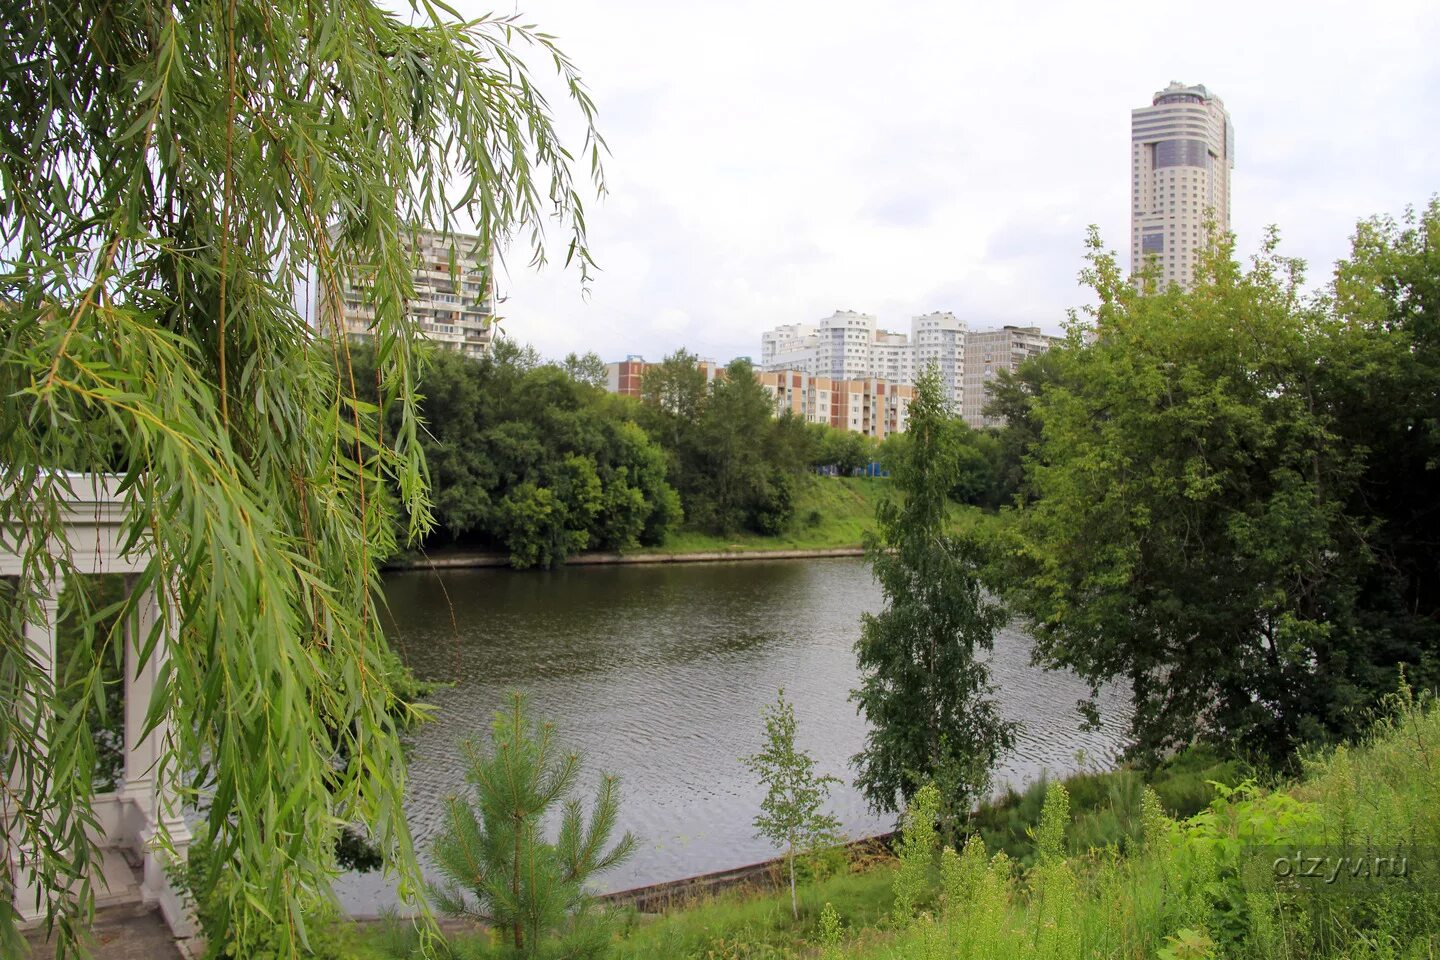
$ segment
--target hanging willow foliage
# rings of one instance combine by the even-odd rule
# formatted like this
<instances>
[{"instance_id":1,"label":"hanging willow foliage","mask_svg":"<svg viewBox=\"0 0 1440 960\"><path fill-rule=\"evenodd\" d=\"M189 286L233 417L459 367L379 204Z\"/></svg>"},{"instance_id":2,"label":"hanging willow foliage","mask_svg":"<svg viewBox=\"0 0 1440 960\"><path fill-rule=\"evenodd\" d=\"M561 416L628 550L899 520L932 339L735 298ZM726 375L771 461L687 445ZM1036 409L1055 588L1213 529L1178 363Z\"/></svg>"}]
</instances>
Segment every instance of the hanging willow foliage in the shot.
<instances>
[{"instance_id":1,"label":"hanging willow foliage","mask_svg":"<svg viewBox=\"0 0 1440 960\"><path fill-rule=\"evenodd\" d=\"M10 583L0 637L0 732L7 848L30 851L65 950L93 907L84 879L98 855L85 833L95 820L89 774L99 663L52 685L20 638L49 585L72 574L60 512L70 471L113 471L124 475L125 535L151 558L140 586L157 586L162 618L177 636L156 700L178 717L160 771L185 782L183 801L208 811L205 876L226 878L207 892L239 957L269 946L290 957L306 942L305 917L328 901L337 823L354 819L370 825L409 896L419 881L401 807L404 778L376 608L376 559L395 546L391 515L397 490L415 536L431 523L414 401L417 356L404 310L413 274L403 241L414 224L449 230L458 217L480 224L496 244L516 240L541 264L547 220L569 234L568 260L590 272L579 188L603 189L593 104L552 38L509 18L462 22L450 8L418 0L409 25L367 0L233 0L188 4L133 0L0 2L0 537L24 558L25 575ZM308 325L293 291L313 288L322 316L337 315L345 277L364 277L375 314L376 384L355 384L339 329ZM520 55L529 52L553 63L585 125L582 180ZM9 889L0 889L0 954L17 944ZM399 407L398 430L382 434L383 412L357 396Z\"/></svg>"}]
</instances>

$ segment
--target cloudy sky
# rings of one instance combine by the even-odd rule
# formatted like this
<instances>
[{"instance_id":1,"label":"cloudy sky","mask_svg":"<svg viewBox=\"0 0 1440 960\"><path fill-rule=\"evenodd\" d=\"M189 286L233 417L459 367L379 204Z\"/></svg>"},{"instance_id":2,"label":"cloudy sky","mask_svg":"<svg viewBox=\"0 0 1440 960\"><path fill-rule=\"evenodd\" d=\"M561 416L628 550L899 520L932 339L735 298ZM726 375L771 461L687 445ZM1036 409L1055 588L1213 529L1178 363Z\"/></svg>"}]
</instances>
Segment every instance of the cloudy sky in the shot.
<instances>
[{"instance_id":1,"label":"cloudy sky","mask_svg":"<svg viewBox=\"0 0 1440 960\"><path fill-rule=\"evenodd\" d=\"M1171 80L1205 84L1224 100L1236 127L1232 222L1242 255L1253 253L1266 224L1281 227L1284 253L1305 258L1317 283L1345 251L1356 219L1425 201L1440 187L1440 3L1210 2L1201 4L729 2L524 0L516 7L461 1L465 13L518 11L554 35L580 67L599 107L599 125L610 146L609 196L589 206L592 249L603 270L583 299L577 273L555 265L536 275L516 256L501 283L506 332L552 356L593 349L610 361L634 352L655 359L681 345L720 360L759 352L760 331L782 322L813 321L839 308L875 313L883 326L908 331L912 314L949 309L977 328L1020 322L1058 330L1067 309L1087 301L1077 283L1086 226L1093 223L1128 264L1129 115Z\"/></svg>"}]
</instances>

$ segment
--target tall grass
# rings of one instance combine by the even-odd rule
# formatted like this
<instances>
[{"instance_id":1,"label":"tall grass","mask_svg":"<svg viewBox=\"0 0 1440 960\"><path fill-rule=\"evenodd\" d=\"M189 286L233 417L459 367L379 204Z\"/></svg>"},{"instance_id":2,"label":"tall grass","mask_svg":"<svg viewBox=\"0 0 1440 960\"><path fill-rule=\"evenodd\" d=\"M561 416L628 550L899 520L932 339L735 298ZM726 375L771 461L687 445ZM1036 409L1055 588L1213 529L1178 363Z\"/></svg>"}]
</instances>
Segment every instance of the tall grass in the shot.
<instances>
[{"instance_id":1,"label":"tall grass","mask_svg":"<svg viewBox=\"0 0 1440 960\"><path fill-rule=\"evenodd\" d=\"M974 836L961 854L942 852L943 893L938 910L923 915L882 944L858 944L833 955L856 958L1159 958L1166 960L1220 957L1262 960L1344 957L1432 957L1440 953L1440 811L1440 712L1401 696L1366 743L1311 758L1299 784L1269 792L1248 781L1234 788L1220 786L1206 808L1184 820L1171 819L1154 790L1143 790L1137 835L1125 854L1115 846L1074 854L1068 793L1059 785L1048 786L1029 868L1020 868L1002 851L991 858L981 839ZM1377 876L1374 857L1399 851L1406 855L1406 876ZM1302 877L1292 861L1324 861L1321 876Z\"/></svg>"},{"instance_id":2,"label":"tall grass","mask_svg":"<svg viewBox=\"0 0 1440 960\"><path fill-rule=\"evenodd\" d=\"M791 919L788 897L755 892L723 895L663 916L622 915L608 956L614 959L779 960L784 957L829 960L1076 960L1095 957L1122 960L1308 960L1438 957L1440 947L1440 708L1419 705L1403 690L1365 742L1305 758L1300 780L1273 790L1241 778L1241 769L1204 750L1181 754L1148 784L1134 771L1078 775L1060 783L1042 783L980 813L975 831L960 850L938 850L932 832L909 831L898 871L894 861L863 865L803 885L800 922ZM1276 873L1277 859L1381 856L1398 850L1408 856L1406 877L1336 876L1336 883ZM454 957L500 955L478 937L451 940ZM378 957L408 957L405 945L381 952L376 936L363 944Z\"/></svg>"}]
</instances>

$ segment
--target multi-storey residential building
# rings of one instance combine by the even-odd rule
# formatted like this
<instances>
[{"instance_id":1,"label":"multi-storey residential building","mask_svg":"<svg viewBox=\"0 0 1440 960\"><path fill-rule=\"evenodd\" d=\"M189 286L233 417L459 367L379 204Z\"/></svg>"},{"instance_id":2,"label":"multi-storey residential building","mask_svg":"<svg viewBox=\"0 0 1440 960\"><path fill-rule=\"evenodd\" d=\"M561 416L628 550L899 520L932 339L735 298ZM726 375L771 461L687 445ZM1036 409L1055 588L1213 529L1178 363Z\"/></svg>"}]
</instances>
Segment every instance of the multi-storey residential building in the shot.
<instances>
[{"instance_id":1,"label":"multi-storey residential building","mask_svg":"<svg viewBox=\"0 0 1440 960\"><path fill-rule=\"evenodd\" d=\"M995 330L973 331L966 333L964 351L964 384L961 414L967 424L976 429L1004 425L1001 418L985 417L983 410L989 399L988 385L998 376L1000 370L1016 370L1022 362L1030 357L1045 353L1059 339L1041 333L1038 327L1005 326Z\"/></svg>"},{"instance_id":2,"label":"multi-storey residential building","mask_svg":"<svg viewBox=\"0 0 1440 960\"><path fill-rule=\"evenodd\" d=\"M494 292L488 249L479 236L454 233L447 235L431 230L417 230L409 236L407 245L414 262L413 288L414 298L406 306L422 337L472 357L487 353L493 338ZM342 289L341 322L346 335L358 339L369 339L373 334L374 310L368 298L366 278L351 276Z\"/></svg>"},{"instance_id":3,"label":"multi-storey residential building","mask_svg":"<svg viewBox=\"0 0 1440 960\"><path fill-rule=\"evenodd\" d=\"M961 410L963 401L963 372L965 349L966 324L949 312L938 311L912 318L913 362L914 372L917 376L933 365L939 374L946 398L953 413Z\"/></svg>"},{"instance_id":4,"label":"multi-storey residential building","mask_svg":"<svg viewBox=\"0 0 1440 960\"><path fill-rule=\"evenodd\" d=\"M1202 85L1190 86L1174 82L1154 95L1151 106L1132 110L1132 222L1131 255L1132 272L1139 272L1150 258L1156 259L1161 285L1177 284L1187 288L1193 279L1198 255L1210 240L1206 226L1212 222L1219 235L1230 230L1231 172L1234 162L1234 130L1222 101Z\"/></svg>"},{"instance_id":5,"label":"multi-storey residential building","mask_svg":"<svg viewBox=\"0 0 1440 960\"><path fill-rule=\"evenodd\" d=\"M817 338L814 372L818 375L840 380L871 376L870 366L876 330L876 318L871 315L848 311L837 311L832 316L821 320L817 326Z\"/></svg>"},{"instance_id":6,"label":"multi-storey residential building","mask_svg":"<svg viewBox=\"0 0 1440 960\"><path fill-rule=\"evenodd\" d=\"M837 379L811 375L799 370L778 370L757 373L757 379L772 397L776 414L791 413L809 422L826 424L835 428L865 434L881 441L893 433L905 431L908 420L908 407L914 393L910 384L892 382L878 378Z\"/></svg>"},{"instance_id":7,"label":"multi-storey residential building","mask_svg":"<svg viewBox=\"0 0 1440 960\"><path fill-rule=\"evenodd\" d=\"M641 355L629 355L625 360L606 364L607 372L607 391L638 399L642 397L642 383L645 372L655 364L648 363ZM712 359L698 359L697 365L708 384L724 374L724 369Z\"/></svg>"},{"instance_id":8,"label":"multi-storey residential building","mask_svg":"<svg viewBox=\"0 0 1440 960\"><path fill-rule=\"evenodd\" d=\"M799 369L813 372L817 342L817 327L810 324L785 324L762 333L762 346L759 370Z\"/></svg>"},{"instance_id":9,"label":"multi-storey residential building","mask_svg":"<svg viewBox=\"0 0 1440 960\"><path fill-rule=\"evenodd\" d=\"M864 313L838 311L814 324L786 324L762 333L761 355L759 369L763 371L797 370L834 379L878 378L909 383L913 378L913 350L906 334L877 329L875 317Z\"/></svg>"},{"instance_id":10,"label":"multi-storey residential building","mask_svg":"<svg viewBox=\"0 0 1440 960\"><path fill-rule=\"evenodd\" d=\"M872 340L868 374L871 378L881 379L896 383L912 383L915 375L915 354L909 338L906 334L877 329Z\"/></svg>"},{"instance_id":11,"label":"multi-storey residential building","mask_svg":"<svg viewBox=\"0 0 1440 960\"><path fill-rule=\"evenodd\" d=\"M641 355L629 355L625 360L607 364L607 388L609 392L638 399L642 396L641 383L644 372L648 365Z\"/></svg>"}]
</instances>

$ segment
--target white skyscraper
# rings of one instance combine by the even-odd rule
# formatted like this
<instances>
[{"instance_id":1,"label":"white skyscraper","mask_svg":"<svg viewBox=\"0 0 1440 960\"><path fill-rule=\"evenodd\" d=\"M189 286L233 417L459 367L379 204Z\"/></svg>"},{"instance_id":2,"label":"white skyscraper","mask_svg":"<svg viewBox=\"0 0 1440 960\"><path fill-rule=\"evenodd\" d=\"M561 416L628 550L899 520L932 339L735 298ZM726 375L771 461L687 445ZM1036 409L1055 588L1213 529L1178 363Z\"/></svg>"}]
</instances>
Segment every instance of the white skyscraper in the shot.
<instances>
[{"instance_id":1,"label":"white skyscraper","mask_svg":"<svg viewBox=\"0 0 1440 960\"><path fill-rule=\"evenodd\" d=\"M1234 130L1222 101L1202 85L1190 86L1175 82L1155 94L1151 106L1132 110L1132 215L1131 272L1138 272L1152 255L1157 260L1161 285L1173 282L1185 288L1191 283L1198 255L1207 242L1206 223L1212 220L1221 235L1230 228L1230 181L1234 158Z\"/></svg>"},{"instance_id":2,"label":"white skyscraper","mask_svg":"<svg viewBox=\"0 0 1440 960\"><path fill-rule=\"evenodd\" d=\"M962 406L964 381L963 377L966 324L952 313L938 311L914 317L912 321L912 337L914 348L914 372L917 377L933 364L939 372L946 398L951 405L952 411L959 412Z\"/></svg>"}]
</instances>

